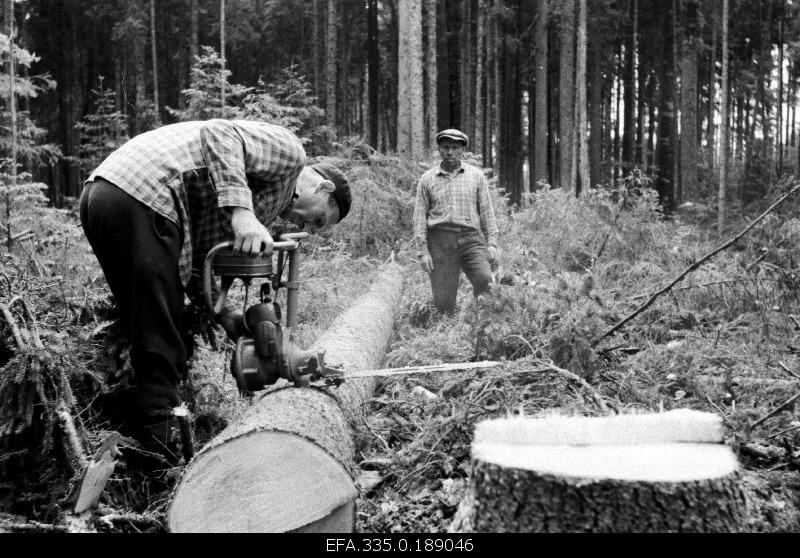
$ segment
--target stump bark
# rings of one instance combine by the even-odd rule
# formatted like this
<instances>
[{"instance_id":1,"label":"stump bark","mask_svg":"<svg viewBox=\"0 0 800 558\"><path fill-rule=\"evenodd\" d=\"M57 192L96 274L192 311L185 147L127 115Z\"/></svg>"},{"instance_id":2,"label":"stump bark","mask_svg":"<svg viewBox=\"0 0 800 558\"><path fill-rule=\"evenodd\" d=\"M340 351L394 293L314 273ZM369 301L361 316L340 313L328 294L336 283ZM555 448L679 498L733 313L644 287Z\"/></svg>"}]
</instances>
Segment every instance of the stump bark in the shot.
<instances>
[{"instance_id":1,"label":"stump bark","mask_svg":"<svg viewBox=\"0 0 800 558\"><path fill-rule=\"evenodd\" d=\"M501 532L733 532L743 530L747 520L747 505L735 456L722 442L721 421L715 414L681 410L661 414L590 418L586 417L492 420L478 424L472 450L471 490L456 515L450 531Z\"/></svg>"},{"instance_id":2,"label":"stump bark","mask_svg":"<svg viewBox=\"0 0 800 558\"><path fill-rule=\"evenodd\" d=\"M260 396L243 418L223 431L198 453L187 467L173 494L167 517L169 529L174 532L274 532L299 531L352 532L355 522L355 500L358 494L353 478L355 452L352 431L360 422L364 408L374 392L374 380L349 380L337 388L296 388L292 386L277 387ZM385 353L393 328L394 315L400 303L402 282L399 266L393 264L384 269L369 291L336 321L314 344L314 349L325 349L327 363L344 365L346 371L378 367Z\"/></svg>"}]
</instances>

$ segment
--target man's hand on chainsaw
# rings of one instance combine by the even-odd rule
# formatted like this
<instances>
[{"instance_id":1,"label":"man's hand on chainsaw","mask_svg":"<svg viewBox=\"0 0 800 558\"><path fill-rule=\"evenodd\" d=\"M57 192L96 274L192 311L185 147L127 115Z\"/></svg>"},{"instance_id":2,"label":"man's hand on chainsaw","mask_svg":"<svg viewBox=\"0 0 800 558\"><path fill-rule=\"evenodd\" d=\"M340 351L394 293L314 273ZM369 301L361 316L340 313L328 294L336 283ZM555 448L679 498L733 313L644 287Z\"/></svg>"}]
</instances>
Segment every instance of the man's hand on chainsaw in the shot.
<instances>
[{"instance_id":1,"label":"man's hand on chainsaw","mask_svg":"<svg viewBox=\"0 0 800 558\"><path fill-rule=\"evenodd\" d=\"M254 257L264 252L271 253L273 248L273 239L268 230L258 220L252 210L240 207L233 207L231 218L231 223L234 235L234 239L233 250L234 254L246 254Z\"/></svg>"}]
</instances>

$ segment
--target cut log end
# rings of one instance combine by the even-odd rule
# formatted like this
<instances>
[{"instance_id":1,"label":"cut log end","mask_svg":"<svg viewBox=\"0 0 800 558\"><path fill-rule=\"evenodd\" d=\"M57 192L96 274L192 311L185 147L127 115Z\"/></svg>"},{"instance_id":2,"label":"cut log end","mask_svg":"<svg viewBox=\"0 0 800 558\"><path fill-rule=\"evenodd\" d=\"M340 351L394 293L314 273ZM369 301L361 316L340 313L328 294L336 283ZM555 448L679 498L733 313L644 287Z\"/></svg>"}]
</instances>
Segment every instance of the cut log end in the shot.
<instances>
[{"instance_id":1,"label":"cut log end","mask_svg":"<svg viewBox=\"0 0 800 558\"><path fill-rule=\"evenodd\" d=\"M477 444L473 446L473 459L503 467L584 479L612 479L626 481L661 482L682 482L718 478L733 474L738 470L735 455L727 446L716 444L700 444L672 443L653 445L596 446L510 446L503 444Z\"/></svg>"},{"instance_id":2,"label":"cut log end","mask_svg":"<svg viewBox=\"0 0 800 558\"><path fill-rule=\"evenodd\" d=\"M172 532L279 532L297 530L315 530L315 524L346 531L353 530L353 504L357 494L347 471L326 452L314 443L297 436L275 431L256 431L230 441L223 446L213 448L197 456L181 482L169 511L169 522Z\"/></svg>"}]
</instances>

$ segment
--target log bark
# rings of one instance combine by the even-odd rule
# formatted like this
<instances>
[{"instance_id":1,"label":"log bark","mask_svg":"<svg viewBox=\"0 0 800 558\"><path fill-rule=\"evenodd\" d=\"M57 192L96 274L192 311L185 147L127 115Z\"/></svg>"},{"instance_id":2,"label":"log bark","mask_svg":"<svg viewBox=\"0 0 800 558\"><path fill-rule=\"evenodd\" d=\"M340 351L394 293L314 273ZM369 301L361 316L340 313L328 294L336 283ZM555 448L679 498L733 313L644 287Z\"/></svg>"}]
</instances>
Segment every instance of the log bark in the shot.
<instances>
[{"instance_id":1,"label":"log bark","mask_svg":"<svg viewBox=\"0 0 800 558\"><path fill-rule=\"evenodd\" d=\"M511 419L484 421L478 425L472 449L471 490L457 512L451 531L501 532L733 532L745 529L747 521L747 503L734 453L722 443L722 429L719 416L695 411L681 410L655 415L635 415L593 418L583 417L553 417L542 419Z\"/></svg>"},{"instance_id":2,"label":"log bark","mask_svg":"<svg viewBox=\"0 0 800 558\"><path fill-rule=\"evenodd\" d=\"M374 380L345 381L339 388L300 388L279 386L259 397L242 419L227 428L202 449L189 464L175 490L168 512L168 528L175 532L252 532L321 531L350 532L354 529L356 489L353 478L355 451L351 430L363 420L362 413L374 390ZM380 366L392 331L394 314L399 305L402 281L399 268L394 265L386 268L366 295L358 301L315 343L314 348L326 350L326 363L344 365L346 370L357 370Z\"/></svg>"}]
</instances>

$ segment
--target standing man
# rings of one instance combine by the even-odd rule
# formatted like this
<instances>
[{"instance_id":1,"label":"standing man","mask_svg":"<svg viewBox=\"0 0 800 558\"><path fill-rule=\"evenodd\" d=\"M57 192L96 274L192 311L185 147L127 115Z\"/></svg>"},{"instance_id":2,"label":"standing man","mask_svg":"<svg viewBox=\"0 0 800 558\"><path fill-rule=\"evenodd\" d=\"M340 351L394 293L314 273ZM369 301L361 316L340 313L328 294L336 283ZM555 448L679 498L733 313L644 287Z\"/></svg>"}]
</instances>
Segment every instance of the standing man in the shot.
<instances>
[{"instance_id":1,"label":"standing man","mask_svg":"<svg viewBox=\"0 0 800 558\"><path fill-rule=\"evenodd\" d=\"M490 262L496 262L498 258L497 238L498 231L485 177L480 169L461 161L468 139L464 133L455 129L446 129L435 135L442 162L424 174L418 182L415 208L413 219L415 240L422 269L429 274L435 307L441 312L452 313L454 309L461 269L472 284L475 297L489 290L492 279Z\"/></svg>"},{"instance_id":2,"label":"standing man","mask_svg":"<svg viewBox=\"0 0 800 558\"><path fill-rule=\"evenodd\" d=\"M169 456L165 448L174 429L172 410L180 404L177 386L186 373L186 363L194 347L181 319L185 293L198 302L202 299L202 265L205 254L216 244L232 239L234 253L254 255L272 251L273 240L267 227L278 215L313 233L340 221L348 213L352 198L346 178L332 165L305 166L306 156L299 139L285 128L260 122L216 120L170 124L135 137L111 154L89 177L81 194L80 215L83 229L99 261L119 309L122 328L131 343L131 363L134 373L130 387L114 394L109 405L122 422L120 431L139 440L146 448ZM241 328L241 313L230 311L219 320L231 337Z\"/></svg>"}]
</instances>

